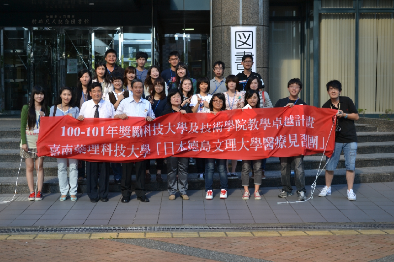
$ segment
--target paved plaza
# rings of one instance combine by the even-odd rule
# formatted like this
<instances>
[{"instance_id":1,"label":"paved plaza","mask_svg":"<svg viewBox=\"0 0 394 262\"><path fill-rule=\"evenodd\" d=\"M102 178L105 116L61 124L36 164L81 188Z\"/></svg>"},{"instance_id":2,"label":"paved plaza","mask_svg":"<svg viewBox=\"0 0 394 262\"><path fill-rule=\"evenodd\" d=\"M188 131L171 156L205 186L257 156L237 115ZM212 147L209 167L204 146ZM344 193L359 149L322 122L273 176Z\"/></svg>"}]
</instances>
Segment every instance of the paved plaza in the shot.
<instances>
[{"instance_id":1,"label":"paved plaza","mask_svg":"<svg viewBox=\"0 0 394 262\"><path fill-rule=\"evenodd\" d=\"M278 198L279 188L261 188L262 200L256 200L252 197L246 201L241 199L242 189L230 189L228 199L224 200L219 198L219 190L214 190L214 200L206 200L204 190L189 191L190 200L183 200L178 196L176 200L169 200L167 191L155 191L147 193L150 203L141 203L133 193L130 203L120 203L121 195L117 193L111 193L109 202L91 203L86 195L79 195L78 201L74 202L69 201L59 202L59 194L47 194L42 201L27 201L27 195L18 196L15 201L0 205L0 227L43 226L118 226L141 225L175 225L252 224L323 223L394 222L394 181L385 183L376 183L356 184L357 201L348 201L346 197L346 185L335 185L331 196L325 197L318 197L316 191L314 198L306 202L295 202L298 196L294 195L287 198L290 203L286 203L286 199ZM5 200L13 196L2 194L1 199ZM307 196L311 195L308 190Z\"/></svg>"}]
</instances>

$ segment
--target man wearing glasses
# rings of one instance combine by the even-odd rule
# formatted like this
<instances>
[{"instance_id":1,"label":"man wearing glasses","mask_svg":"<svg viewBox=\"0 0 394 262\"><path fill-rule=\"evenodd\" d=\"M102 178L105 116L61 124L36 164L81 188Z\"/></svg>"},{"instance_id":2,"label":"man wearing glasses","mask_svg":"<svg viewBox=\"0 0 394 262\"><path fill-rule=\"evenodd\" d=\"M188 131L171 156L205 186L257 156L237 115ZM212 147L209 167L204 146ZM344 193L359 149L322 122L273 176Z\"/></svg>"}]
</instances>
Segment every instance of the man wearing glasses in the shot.
<instances>
[{"instance_id":1,"label":"man wearing glasses","mask_svg":"<svg viewBox=\"0 0 394 262\"><path fill-rule=\"evenodd\" d=\"M209 94L212 95L219 93L223 93L227 91L226 84L225 86L224 72L225 66L224 62L220 61L216 61L213 66L214 78L210 80L210 90Z\"/></svg>"},{"instance_id":2,"label":"man wearing glasses","mask_svg":"<svg viewBox=\"0 0 394 262\"><path fill-rule=\"evenodd\" d=\"M254 76L258 77L258 79L262 82L262 86L264 89L264 82L262 78L259 73L253 72L252 73L253 60L253 56L251 55L245 55L242 57L242 61L241 64L243 65L244 69L244 71L237 74L236 76L238 77L239 81L237 88L238 91L245 91L245 88L249 77Z\"/></svg>"}]
</instances>

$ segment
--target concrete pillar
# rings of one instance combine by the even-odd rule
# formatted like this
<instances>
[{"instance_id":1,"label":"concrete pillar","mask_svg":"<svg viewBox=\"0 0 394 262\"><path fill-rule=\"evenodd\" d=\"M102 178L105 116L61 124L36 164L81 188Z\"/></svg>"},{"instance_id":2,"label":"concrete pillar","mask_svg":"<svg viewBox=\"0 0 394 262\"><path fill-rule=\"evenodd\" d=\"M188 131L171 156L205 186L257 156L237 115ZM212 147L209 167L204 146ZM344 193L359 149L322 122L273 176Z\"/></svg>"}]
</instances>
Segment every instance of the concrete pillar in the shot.
<instances>
[{"instance_id":1,"label":"concrete pillar","mask_svg":"<svg viewBox=\"0 0 394 262\"><path fill-rule=\"evenodd\" d=\"M231 26L256 26L256 32L257 36L256 41L256 49L257 53L256 62L256 70L262 77L265 83L265 91L269 92L269 74L268 45L269 29L268 31L269 21L269 0L212 0L212 63L219 60L223 61L226 64L225 77L231 73L231 48L230 44L231 40Z\"/></svg>"}]
</instances>

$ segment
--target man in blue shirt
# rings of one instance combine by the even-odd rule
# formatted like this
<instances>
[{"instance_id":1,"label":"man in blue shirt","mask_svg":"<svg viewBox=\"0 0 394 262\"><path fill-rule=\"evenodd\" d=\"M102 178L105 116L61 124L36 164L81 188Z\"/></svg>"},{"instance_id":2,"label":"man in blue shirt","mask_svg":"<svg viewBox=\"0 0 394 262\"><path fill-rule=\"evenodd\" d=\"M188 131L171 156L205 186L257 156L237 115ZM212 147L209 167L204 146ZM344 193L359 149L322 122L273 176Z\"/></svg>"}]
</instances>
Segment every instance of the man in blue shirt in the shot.
<instances>
[{"instance_id":1,"label":"man in blue shirt","mask_svg":"<svg viewBox=\"0 0 394 262\"><path fill-rule=\"evenodd\" d=\"M145 65L148 59L148 54L144 52L137 52L136 55L136 61L137 65L136 70L136 79L138 79L142 81L142 83L144 83L147 75L148 70L146 68L145 70Z\"/></svg>"},{"instance_id":2,"label":"man in blue shirt","mask_svg":"<svg viewBox=\"0 0 394 262\"><path fill-rule=\"evenodd\" d=\"M162 70L161 77L164 79L168 86L168 90L171 90L172 88L172 83L175 83L176 81L176 67L180 61L180 55L178 51L173 51L169 53L168 61L170 64L170 68L167 69L163 71Z\"/></svg>"}]
</instances>

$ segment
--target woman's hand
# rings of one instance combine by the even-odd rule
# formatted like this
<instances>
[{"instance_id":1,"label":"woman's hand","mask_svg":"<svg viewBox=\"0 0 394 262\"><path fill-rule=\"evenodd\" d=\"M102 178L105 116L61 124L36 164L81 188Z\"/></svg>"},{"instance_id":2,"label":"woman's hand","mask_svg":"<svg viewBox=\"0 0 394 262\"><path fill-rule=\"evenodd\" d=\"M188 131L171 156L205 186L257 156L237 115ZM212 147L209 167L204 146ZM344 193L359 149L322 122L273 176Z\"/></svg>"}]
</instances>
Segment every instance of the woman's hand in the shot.
<instances>
[{"instance_id":1,"label":"woman's hand","mask_svg":"<svg viewBox=\"0 0 394 262\"><path fill-rule=\"evenodd\" d=\"M187 113L186 110L180 110L179 112L182 114L186 114Z\"/></svg>"},{"instance_id":2,"label":"woman's hand","mask_svg":"<svg viewBox=\"0 0 394 262\"><path fill-rule=\"evenodd\" d=\"M203 102L204 106L204 107L209 108L209 103L206 101Z\"/></svg>"},{"instance_id":3,"label":"woman's hand","mask_svg":"<svg viewBox=\"0 0 394 262\"><path fill-rule=\"evenodd\" d=\"M148 116L146 117L146 121L150 121L149 122L154 120L152 117Z\"/></svg>"},{"instance_id":4,"label":"woman's hand","mask_svg":"<svg viewBox=\"0 0 394 262\"><path fill-rule=\"evenodd\" d=\"M284 107L288 107L292 108L294 105L294 103L289 103Z\"/></svg>"},{"instance_id":5,"label":"woman's hand","mask_svg":"<svg viewBox=\"0 0 394 262\"><path fill-rule=\"evenodd\" d=\"M84 116L83 115L79 115L81 116L78 116L77 120L82 121L84 120Z\"/></svg>"},{"instance_id":6,"label":"woman's hand","mask_svg":"<svg viewBox=\"0 0 394 262\"><path fill-rule=\"evenodd\" d=\"M22 149L26 152L28 152L28 148L27 144L22 144Z\"/></svg>"}]
</instances>

